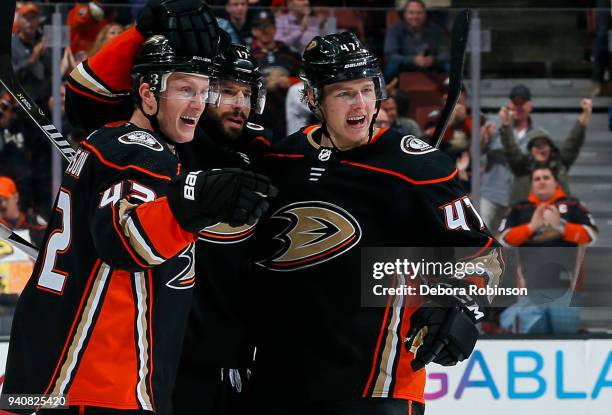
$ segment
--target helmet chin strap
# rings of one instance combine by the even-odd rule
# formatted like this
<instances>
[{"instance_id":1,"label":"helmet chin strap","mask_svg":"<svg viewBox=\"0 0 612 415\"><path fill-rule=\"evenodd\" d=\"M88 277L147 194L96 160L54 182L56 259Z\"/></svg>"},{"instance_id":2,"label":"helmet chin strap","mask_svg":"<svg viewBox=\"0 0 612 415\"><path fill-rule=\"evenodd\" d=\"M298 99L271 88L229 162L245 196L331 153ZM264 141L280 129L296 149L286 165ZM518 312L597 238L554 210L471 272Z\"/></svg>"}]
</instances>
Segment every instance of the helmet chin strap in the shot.
<instances>
[{"instance_id":1,"label":"helmet chin strap","mask_svg":"<svg viewBox=\"0 0 612 415\"><path fill-rule=\"evenodd\" d=\"M165 135L161 130L159 122L157 116L159 112L160 106L159 93L154 93L155 100L156 104L156 111L152 114L147 114L142 104L142 98L138 102L138 107L144 115L149 121L153 130L161 133L160 135L162 139L172 146L175 146L179 143L177 143Z\"/></svg>"}]
</instances>

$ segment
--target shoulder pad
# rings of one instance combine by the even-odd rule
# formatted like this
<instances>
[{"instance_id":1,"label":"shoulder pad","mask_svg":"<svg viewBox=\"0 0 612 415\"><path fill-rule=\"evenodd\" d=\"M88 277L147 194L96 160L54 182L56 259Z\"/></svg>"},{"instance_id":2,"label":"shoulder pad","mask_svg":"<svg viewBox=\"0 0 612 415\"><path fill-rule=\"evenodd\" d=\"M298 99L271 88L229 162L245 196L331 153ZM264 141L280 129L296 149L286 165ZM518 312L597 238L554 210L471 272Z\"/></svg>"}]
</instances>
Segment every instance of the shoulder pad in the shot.
<instances>
[{"instance_id":1,"label":"shoulder pad","mask_svg":"<svg viewBox=\"0 0 612 415\"><path fill-rule=\"evenodd\" d=\"M149 132L141 130L134 130L126 133L118 137L117 140L120 143L126 145L135 145L143 147L151 150L160 152L164 150L164 147L158 140L154 135Z\"/></svg>"},{"instance_id":2,"label":"shoulder pad","mask_svg":"<svg viewBox=\"0 0 612 415\"><path fill-rule=\"evenodd\" d=\"M103 127L97 130L88 137L88 143L95 148L103 160L120 166L133 165L143 167L154 173L172 176L176 173L176 166L177 160L170 153L167 147L159 137L152 133L129 124L125 124L115 127Z\"/></svg>"},{"instance_id":3,"label":"shoulder pad","mask_svg":"<svg viewBox=\"0 0 612 415\"><path fill-rule=\"evenodd\" d=\"M378 138L374 145L383 149L380 153L383 163L388 166L387 168L403 174L416 181L429 181L431 180L450 179L456 174L456 167L454 162L448 155L427 143L427 142L412 135L405 135L393 130L387 130Z\"/></svg>"},{"instance_id":4,"label":"shoulder pad","mask_svg":"<svg viewBox=\"0 0 612 415\"><path fill-rule=\"evenodd\" d=\"M426 142L412 135L407 135L402 137L399 144L401 151L407 154L414 155L422 155L437 151L437 149Z\"/></svg>"}]
</instances>

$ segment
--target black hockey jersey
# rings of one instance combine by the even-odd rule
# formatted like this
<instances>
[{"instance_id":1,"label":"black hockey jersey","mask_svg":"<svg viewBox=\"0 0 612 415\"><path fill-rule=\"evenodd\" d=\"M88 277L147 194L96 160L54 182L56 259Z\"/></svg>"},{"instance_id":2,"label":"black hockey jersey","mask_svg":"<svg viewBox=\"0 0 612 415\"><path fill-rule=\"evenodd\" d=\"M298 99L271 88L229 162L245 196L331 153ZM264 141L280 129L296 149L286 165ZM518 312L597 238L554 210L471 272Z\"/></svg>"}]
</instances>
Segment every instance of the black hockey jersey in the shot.
<instances>
[{"instance_id":1,"label":"black hockey jersey","mask_svg":"<svg viewBox=\"0 0 612 415\"><path fill-rule=\"evenodd\" d=\"M391 130L376 130L370 144L344 151L321 147L317 142L322 130L318 125L305 128L278 143L264 158L264 171L279 189L279 194L257 227L257 246L261 248L253 291L257 309L261 309L254 387L259 396L283 396L288 399L339 400L361 397L396 397L424 402L425 370L413 372L410 365L413 355L404 348L411 314L420 302L416 299L394 297L385 308L365 308L360 306L361 247L442 246L475 247L473 257L481 256L488 265L490 279L483 279L482 284L496 285L499 281L502 265L497 243L488 231L457 180L457 171L447 156L413 136L402 136Z\"/></svg>"},{"instance_id":2,"label":"black hockey jersey","mask_svg":"<svg viewBox=\"0 0 612 415\"><path fill-rule=\"evenodd\" d=\"M256 225L245 225L234 228L220 222L201 231L196 246L196 270L197 280L181 362L180 377L183 370L189 373L208 367L242 368L252 365L253 342L249 334L248 321L247 294L244 285L252 260L252 238ZM201 170L236 167L247 169L253 169L255 161L259 159L263 150L270 145L271 137L270 132L257 124L248 123L239 139L233 142L225 138L208 136L199 128L196 138L191 142L177 146L180 159L188 170Z\"/></svg>"},{"instance_id":3,"label":"black hockey jersey","mask_svg":"<svg viewBox=\"0 0 612 415\"><path fill-rule=\"evenodd\" d=\"M31 277L19 300L13 323L3 393L16 394L66 394L70 404L153 411L167 406L175 375L195 279L193 249L197 235L184 231L174 219L165 196L167 184L182 171L178 160L162 139L129 123L101 128L84 141L64 173L45 241Z\"/></svg>"}]
</instances>

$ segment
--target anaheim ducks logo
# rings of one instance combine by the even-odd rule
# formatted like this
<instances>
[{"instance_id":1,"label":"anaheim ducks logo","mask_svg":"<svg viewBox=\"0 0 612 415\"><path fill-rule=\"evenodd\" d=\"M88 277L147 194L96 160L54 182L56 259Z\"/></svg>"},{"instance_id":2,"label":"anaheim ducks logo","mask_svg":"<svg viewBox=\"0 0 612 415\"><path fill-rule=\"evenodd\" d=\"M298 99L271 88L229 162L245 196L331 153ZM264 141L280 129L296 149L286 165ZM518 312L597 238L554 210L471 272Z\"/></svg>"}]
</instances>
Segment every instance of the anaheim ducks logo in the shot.
<instances>
[{"instance_id":1,"label":"anaheim ducks logo","mask_svg":"<svg viewBox=\"0 0 612 415\"><path fill-rule=\"evenodd\" d=\"M218 223L208 227L199 232L199 239L208 242L219 244L226 244L237 243L246 240L254 234L256 225L255 224L251 225L246 224L238 227L233 227L228 224L222 223Z\"/></svg>"},{"instance_id":2,"label":"anaheim ducks logo","mask_svg":"<svg viewBox=\"0 0 612 415\"><path fill-rule=\"evenodd\" d=\"M273 214L271 218L278 218L288 221L289 225L274 238L283 242L283 247L272 256L257 263L260 265L274 271L290 271L320 264L345 253L358 243L361 237L361 229L355 218L345 210L333 204L316 201L297 202L282 208Z\"/></svg>"}]
</instances>

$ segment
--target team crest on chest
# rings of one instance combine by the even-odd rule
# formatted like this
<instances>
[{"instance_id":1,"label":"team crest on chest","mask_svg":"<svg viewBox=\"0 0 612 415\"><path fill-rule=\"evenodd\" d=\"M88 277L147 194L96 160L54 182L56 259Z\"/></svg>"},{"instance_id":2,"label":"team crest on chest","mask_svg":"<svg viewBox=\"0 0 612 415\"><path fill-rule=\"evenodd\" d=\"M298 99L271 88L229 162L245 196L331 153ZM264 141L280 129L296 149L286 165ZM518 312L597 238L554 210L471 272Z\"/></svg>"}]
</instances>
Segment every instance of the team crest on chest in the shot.
<instances>
[{"instance_id":1,"label":"team crest on chest","mask_svg":"<svg viewBox=\"0 0 612 415\"><path fill-rule=\"evenodd\" d=\"M408 135L403 137L400 143L400 147L402 151L408 154L419 155L429 153L437 150L436 149L424 141L411 135Z\"/></svg>"},{"instance_id":2,"label":"team crest on chest","mask_svg":"<svg viewBox=\"0 0 612 415\"><path fill-rule=\"evenodd\" d=\"M155 151L163 151L163 147L157 140L153 135L144 131L134 131L123 135L118 138L118 141L124 144L133 144L142 146L151 149Z\"/></svg>"},{"instance_id":3,"label":"team crest on chest","mask_svg":"<svg viewBox=\"0 0 612 415\"><path fill-rule=\"evenodd\" d=\"M305 201L291 204L280 209L272 215L272 219L281 219L290 223L274 239L282 241L283 245L280 250L270 257L257 264L276 271L290 271L313 266L327 261L347 252L359 242L362 232L358 222L349 212L333 204L319 201Z\"/></svg>"}]
</instances>

